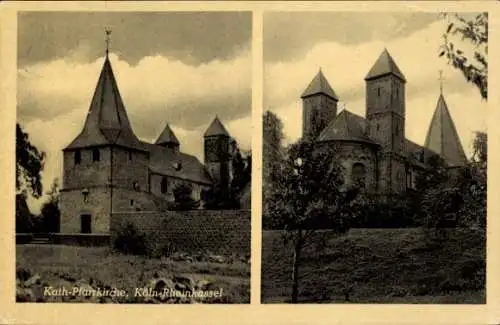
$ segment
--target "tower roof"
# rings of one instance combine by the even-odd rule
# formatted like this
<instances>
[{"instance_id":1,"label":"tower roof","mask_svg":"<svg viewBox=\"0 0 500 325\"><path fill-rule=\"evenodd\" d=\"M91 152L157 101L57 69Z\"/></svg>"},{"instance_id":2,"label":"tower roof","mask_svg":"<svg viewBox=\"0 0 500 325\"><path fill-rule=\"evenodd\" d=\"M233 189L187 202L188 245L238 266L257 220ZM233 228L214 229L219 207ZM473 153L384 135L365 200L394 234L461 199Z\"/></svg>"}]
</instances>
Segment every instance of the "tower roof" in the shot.
<instances>
[{"instance_id":1,"label":"tower roof","mask_svg":"<svg viewBox=\"0 0 500 325\"><path fill-rule=\"evenodd\" d=\"M435 112L432 118L425 142L425 147L437 153L443 157L450 166L459 166L465 164L467 159L462 146L454 123L444 98L442 94L441 94L438 100Z\"/></svg>"},{"instance_id":2,"label":"tower roof","mask_svg":"<svg viewBox=\"0 0 500 325\"><path fill-rule=\"evenodd\" d=\"M222 123L217 116L215 118L207 129L204 134L204 137L216 136L220 136L221 135L229 137L229 134Z\"/></svg>"},{"instance_id":3,"label":"tower roof","mask_svg":"<svg viewBox=\"0 0 500 325\"><path fill-rule=\"evenodd\" d=\"M173 144L178 145L180 144L178 140L168 123L167 123L164 129L156 141L155 144L159 145L164 144Z\"/></svg>"},{"instance_id":4,"label":"tower roof","mask_svg":"<svg viewBox=\"0 0 500 325\"><path fill-rule=\"evenodd\" d=\"M407 81L406 80L400 69L398 67L394 60L386 49L380 54L377 60L368 73L365 78L365 80L368 80L383 76L385 75L392 74L399 78L403 81Z\"/></svg>"},{"instance_id":5,"label":"tower roof","mask_svg":"<svg viewBox=\"0 0 500 325\"><path fill-rule=\"evenodd\" d=\"M324 94L338 101L338 97L330 85L320 69L319 71L309 84L308 86L302 94L300 98L303 98L317 94Z\"/></svg>"},{"instance_id":6,"label":"tower roof","mask_svg":"<svg viewBox=\"0 0 500 325\"><path fill-rule=\"evenodd\" d=\"M141 150L145 150L141 143L134 133L131 127L117 84L108 55L106 55L105 59L89 109L83 129L81 132L66 149L73 149L89 147L90 146L114 144Z\"/></svg>"}]
</instances>

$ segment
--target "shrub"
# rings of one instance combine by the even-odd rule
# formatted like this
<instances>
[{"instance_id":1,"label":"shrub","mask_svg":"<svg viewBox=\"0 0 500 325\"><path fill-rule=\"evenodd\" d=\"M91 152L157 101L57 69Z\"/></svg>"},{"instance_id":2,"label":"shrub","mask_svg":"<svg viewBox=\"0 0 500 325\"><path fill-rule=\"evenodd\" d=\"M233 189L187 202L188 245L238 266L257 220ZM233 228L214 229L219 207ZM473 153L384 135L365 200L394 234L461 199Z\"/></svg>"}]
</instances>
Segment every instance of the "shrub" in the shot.
<instances>
[{"instance_id":1,"label":"shrub","mask_svg":"<svg viewBox=\"0 0 500 325\"><path fill-rule=\"evenodd\" d=\"M150 247L148 245L146 238L144 234L139 233L133 224L129 224L119 232L116 237L114 241L114 248L118 251L125 254L138 255L143 255L141 256L149 255L151 251Z\"/></svg>"},{"instance_id":2,"label":"shrub","mask_svg":"<svg viewBox=\"0 0 500 325\"><path fill-rule=\"evenodd\" d=\"M188 184L182 183L174 188L173 193L175 201L173 205L171 206L171 210L184 211L190 210L197 209L199 205L199 201L192 199L192 187Z\"/></svg>"}]
</instances>

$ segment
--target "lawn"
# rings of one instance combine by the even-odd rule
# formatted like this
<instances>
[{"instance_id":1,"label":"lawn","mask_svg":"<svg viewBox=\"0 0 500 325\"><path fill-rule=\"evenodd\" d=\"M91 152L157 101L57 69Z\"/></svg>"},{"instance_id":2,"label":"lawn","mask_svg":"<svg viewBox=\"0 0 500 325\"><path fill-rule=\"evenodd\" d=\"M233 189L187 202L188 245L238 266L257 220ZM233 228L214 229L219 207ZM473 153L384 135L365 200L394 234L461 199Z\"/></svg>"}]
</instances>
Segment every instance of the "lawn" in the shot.
<instances>
[{"instance_id":1,"label":"lawn","mask_svg":"<svg viewBox=\"0 0 500 325\"><path fill-rule=\"evenodd\" d=\"M306 248L302 254L302 261L300 270L299 301L306 303L314 302L335 303L349 302L354 303L451 303L485 304L485 240L474 231L469 230L449 229L447 239L438 244L435 240L430 240L423 229L351 229L347 234L340 236L326 231L322 234L328 238L324 249L318 249L314 246ZM292 248L284 246L279 231L263 231L262 290L262 302L267 303L279 303L289 301L291 293Z\"/></svg>"},{"instance_id":2,"label":"lawn","mask_svg":"<svg viewBox=\"0 0 500 325\"><path fill-rule=\"evenodd\" d=\"M181 259L177 258L148 259L140 256L125 255L113 252L109 247L84 247L60 245L16 245L16 263L18 287L23 287L24 282L18 280L23 277L28 283L30 278L39 278L38 286L72 287L84 284L85 286L115 288L131 293L137 288L148 286L156 279L163 279L177 288L179 284L171 282L170 278L183 282L182 288L194 287L199 283L203 283L205 290L221 290L222 297L216 298L208 298L200 302L211 303L250 303L250 266L248 262L238 258L217 256L217 260L204 258L199 256ZM100 302L111 302L132 303L145 302L140 299L131 297L123 297L117 300ZM60 301L64 298L42 299L44 301ZM40 300L40 294L35 291L34 295Z\"/></svg>"}]
</instances>

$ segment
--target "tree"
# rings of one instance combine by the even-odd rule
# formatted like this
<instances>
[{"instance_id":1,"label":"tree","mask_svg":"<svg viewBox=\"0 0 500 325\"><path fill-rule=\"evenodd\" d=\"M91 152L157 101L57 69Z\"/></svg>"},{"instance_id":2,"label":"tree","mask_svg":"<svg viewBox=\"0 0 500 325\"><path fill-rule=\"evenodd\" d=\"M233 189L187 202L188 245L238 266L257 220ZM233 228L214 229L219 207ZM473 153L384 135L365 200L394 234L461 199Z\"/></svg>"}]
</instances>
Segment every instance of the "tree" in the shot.
<instances>
[{"instance_id":1,"label":"tree","mask_svg":"<svg viewBox=\"0 0 500 325\"><path fill-rule=\"evenodd\" d=\"M53 182L49 191L46 193L48 197L47 201L43 204L41 209L42 225L43 232L51 233L55 233L59 232L60 228L60 215L59 202L60 198L59 187L59 180L56 178Z\"/></svg>"},{"instance_id":2,"label":"tree","mask_svg":"<svg viewBox=\"0 0 500 325\"><path fill-rule=\"evenodd\" d=\"M478 88L483 99L487 99L488 93L488 85L487 81L488 73L488 14L485 12L477 14L474 18L469 18L464 15L456 14L443 14L444 18L449 20L447 28L443 36L444 43L441 45L439 57L445 57L450 65L461 72L468 82L472 83ZM456 45L456 41L452 40L454 36L458 36L463 43L460 47ZM467 43L473 47L470 54L466 52Z\"/></svg>"},{"instance_id":3,"label":"tree","mask_svg":"<svg viewBox=\"0 0 500 325\"><path fill-rule=\"evenodd\" d=\"M172 210L184 211L196 209L199 205L199 201L193 199L192 194L192 185L185 183L181 183L173 189L174 201L174 205L172 206Z\"/></svg>"},{"instance_id":4,"label":"tree","mask_svg":"<svg viewBox=\"0 0 500 325\"><path fill-rule=\"evenodd\" d=\"M273 221L269 219L268 206L268 200L274 181L274 176L278 171L280 167L284 152L283 143L284 136L283 133L283 123L275 114L269 111L266 111L263 117L263 185L262 195L263 197L263 225L265 229L273 227L269 224Z\"/></svg>"},{"instance_id":5,"label":"tree","mask_svg":"<svg viewBox=\"0 0 500 325\"><path fill-rule=\"evenodd\" d=\"M41 180L41 174L44 168L45 157L45 153L37 149L29 140L28 134L23 131L19 123L16 123L16 190L19 195L24 189L35 198L39 198L43 191Z\"/></svg>"},{"instance_id":6,"label":"tree","mask_svg":"<svg viewBox=\"0 0 500 325\"><path fill-rule=\"evenodd\" d=\"M33 228L33 216L31 213L27 204L27 194L24 190L23 192L16 194L16 230L15 228L16 233L28 233L32 232Z\"/></svg>"},{"instance_id":7,"label":"tree","mask_svg":"<svg viewBox=\"0 0 500 325\"><path fill-rule=\"evenodd\" d=\"M268 200L269 215L275 223L284 229L283 233L284 245L292 244L293 250L292 293L291 299L292 303L296 303L298 299L299 287L299 275L302 251L305 247L318 242L317 224L326 224L337 233L342 233L348 230L349 224L346 206L355 197L349 192L341 191L344 184L340 165L335 161L336 154L335 149L329 149L317 150L312 143L300 142L289 148L287 155L273 176L273 185Z\"/></svg>"}]
</instances>

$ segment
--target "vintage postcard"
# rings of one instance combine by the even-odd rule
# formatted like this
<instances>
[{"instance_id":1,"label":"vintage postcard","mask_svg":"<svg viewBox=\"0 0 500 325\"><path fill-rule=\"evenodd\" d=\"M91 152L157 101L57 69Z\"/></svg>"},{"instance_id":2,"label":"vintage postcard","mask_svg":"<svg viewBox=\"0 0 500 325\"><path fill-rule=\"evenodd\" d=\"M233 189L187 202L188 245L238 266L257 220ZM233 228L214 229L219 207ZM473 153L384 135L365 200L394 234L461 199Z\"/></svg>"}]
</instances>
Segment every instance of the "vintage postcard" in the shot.
<instances>
[{"instance_id":1,"label":"vintage postcard","mask_svg":"<svg viewBox=\"0 0 500 325\"><path fill-rule=\"evenodd\" d=\"M264 92L263 186L262 301L276 303L379 303L486 304L486 225L488 88L487 84L488 12L403 13L392 12L273 12L264 14Z\"/></svg>"},{"instance_id":2,"label":"vintage postcard","mask_svg":"<svg viewBox=\"0 0 500 325\"><path fill-rule=\"evenodd\" d=\"M162 303L250 303L251 75L251 12L19 12L18 17L18 53L16 147L16 302Z\"/></svg>"},{"instance_id":3,"label":"vintage postcard","mask_svg":"<svg viewBox=\"0 0 500 325\"><path fill-rule=\"evenodd\" d=\"M500 119L499 65L487 60L500 54L500 9L496 1L468 1L190 2L77 1L73 2L10 2L0 5L0 102L4 182L0 182L4 211L0 241L1 323L10 324L191 324L492 324L500 322L500 235L499 172L487 166L500 164L500 130L494 122Z\"/></svg>"}]
</instances>

